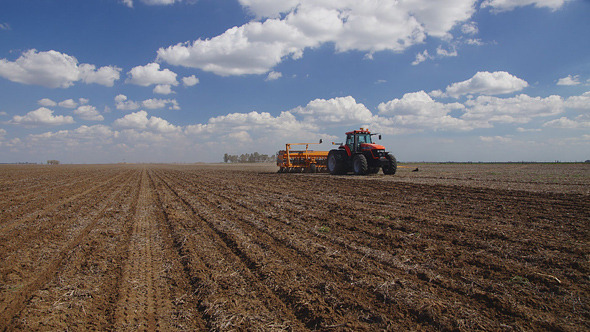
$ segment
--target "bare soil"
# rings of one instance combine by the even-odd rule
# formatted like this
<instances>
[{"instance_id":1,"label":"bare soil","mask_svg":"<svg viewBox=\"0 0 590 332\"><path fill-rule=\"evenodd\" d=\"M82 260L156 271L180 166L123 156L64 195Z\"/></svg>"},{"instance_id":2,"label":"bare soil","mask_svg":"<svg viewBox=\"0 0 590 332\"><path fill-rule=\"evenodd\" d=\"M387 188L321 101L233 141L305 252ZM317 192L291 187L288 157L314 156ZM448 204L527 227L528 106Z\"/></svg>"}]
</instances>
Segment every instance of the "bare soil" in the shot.
<instances>
[{"instance_id":1,"label":"bare soil","mask_svg":"<svg viewBox=\"0 0 590 332\"><path fill-rule=\"evenodd\" d=\"M236 330L352 331L397 330L541 330L590 331L590 164L407 164L394 176L331 176L327 174L277 174L275 165L116 165L0 166L0 330L138 330L147 331Z\"/></svg>"}]
</instances>

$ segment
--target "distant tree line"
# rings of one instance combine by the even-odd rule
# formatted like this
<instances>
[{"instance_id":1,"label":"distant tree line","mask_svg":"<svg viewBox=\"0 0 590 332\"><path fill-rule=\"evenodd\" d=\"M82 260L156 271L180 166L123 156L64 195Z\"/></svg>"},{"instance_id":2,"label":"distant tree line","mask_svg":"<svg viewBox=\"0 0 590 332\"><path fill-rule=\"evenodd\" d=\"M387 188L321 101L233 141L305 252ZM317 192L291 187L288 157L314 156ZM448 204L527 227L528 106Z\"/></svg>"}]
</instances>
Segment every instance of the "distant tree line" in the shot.
<instances>
[{"instance_id":1,"label":"distant tree line","mask_svg":"<svg viewBox=\"0 0 590 332\"><path fill-rule=\"evenodd\" d=\"M239 155L231 155L227 153L224 154L224 163L257 163L272 162L276 161L276 155L259 154L258 151L250 154L248 153Z\"/></svg>"},{"instance_id":2,"label":"distant tree line","mask_svg":"<svg viewBox=\"0 0 590 332\"><path fill-rule=\"evenodd\" d=\"M60 161L58 160L47 160L47 164L50 165L59 165L60 163Z\"/></svg>"}]
</instances>

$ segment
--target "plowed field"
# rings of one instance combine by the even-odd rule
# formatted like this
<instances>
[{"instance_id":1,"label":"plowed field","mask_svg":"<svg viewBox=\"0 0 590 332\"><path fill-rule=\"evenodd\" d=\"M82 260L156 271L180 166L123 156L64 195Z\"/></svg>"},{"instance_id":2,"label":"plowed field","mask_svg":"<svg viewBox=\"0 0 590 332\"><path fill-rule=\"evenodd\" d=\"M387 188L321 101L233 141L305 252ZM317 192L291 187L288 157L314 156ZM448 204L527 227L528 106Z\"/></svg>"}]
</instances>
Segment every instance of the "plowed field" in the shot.
<instances>
[{"instance_id":1,"label":"plowed field","mask_svg":"<svg viewBox=\"0 0 590 332\"><path fill-rule=\"evenodd\" d=\"M395 176L331 176L327 174L276 174L276 167L174 165L0 166L0 330L145 330L149 331L234 330L352 331L395 330L547 330L590 331L590 165L572 165L420 165L420 172L410 172L414 167L400 169Z\"/></svg>"}]
</instances>

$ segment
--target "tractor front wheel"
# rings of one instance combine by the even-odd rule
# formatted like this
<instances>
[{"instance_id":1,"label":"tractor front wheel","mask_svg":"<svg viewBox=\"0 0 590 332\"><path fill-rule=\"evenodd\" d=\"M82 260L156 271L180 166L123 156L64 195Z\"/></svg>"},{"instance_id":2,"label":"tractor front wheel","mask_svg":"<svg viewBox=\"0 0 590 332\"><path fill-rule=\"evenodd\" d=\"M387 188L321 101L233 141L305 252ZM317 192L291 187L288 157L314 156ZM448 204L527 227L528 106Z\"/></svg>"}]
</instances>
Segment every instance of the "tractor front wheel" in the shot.
<instances>
[{"instance_id":1,"label":"tractor front wheel","mask_svg":"<svg viewBox=\"0 0 590 332\"><path fill-rule=\"evenodd\" d=\"M357 175L366 175L368 172L368 164L367 160L365 156L361 154L359 154L354 156L353 160L353 164L354 172Z\"/></svg>"},{"instance_id":2,"label":"tractor front wheel","mask_svg":"<svg viewBox=\"0 0 590 332\"><path fill-rule=\"evenodd\" d=\"M382 166L383 173L389 175L393 175L396 173L397 167L397 163L396 159L393 155L389 154L386 155L387 160L387 164Z\"/></svg>"}]
</instances>

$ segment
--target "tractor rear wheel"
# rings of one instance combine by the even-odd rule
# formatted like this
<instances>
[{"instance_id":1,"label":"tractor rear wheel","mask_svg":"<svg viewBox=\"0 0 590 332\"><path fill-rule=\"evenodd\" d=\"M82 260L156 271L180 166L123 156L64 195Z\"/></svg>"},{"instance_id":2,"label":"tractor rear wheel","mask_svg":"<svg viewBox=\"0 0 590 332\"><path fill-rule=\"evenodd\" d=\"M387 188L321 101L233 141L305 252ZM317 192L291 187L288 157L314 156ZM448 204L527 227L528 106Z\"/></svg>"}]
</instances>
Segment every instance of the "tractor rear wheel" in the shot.
<instances>
[{"instance_id":1,"label":"tractor rear wheel","mask_svg":"<svg viewBox=\"0 0 590 332\"><path fill-rule=\"evenodd\" d=\"M345 166L346 168L345 162L342 157L342 154L337 150L331 150L328 155L327 160L327 167L330 174L335 175L343 174L345 171Z\"/></svg>"},{"instance_id":2,"label":"tractor rear wheel","mask_svg":"<svg viewBox=\"0 0 590 332\"><path fill-rule=\"evenodd\" d=\"M383 173L389 175L393 175L396 173L397 167L397 163L396 158L392 155L388 153L386 156L387 160L387 164L382 166L383 172Z\"/></svg>"},{"instance_id":3,"label":"tractor rear wheel","mask_svg":"<svg viewBox=\"0 0 590 332\"><path fill-rule=\"evenodd\" d=\"M356 154L353 159L353 163L354 173L357 175L366 175L368 172L368 164L367 160L365 156L361 154Z\"/></svg>"}]
</instances>

